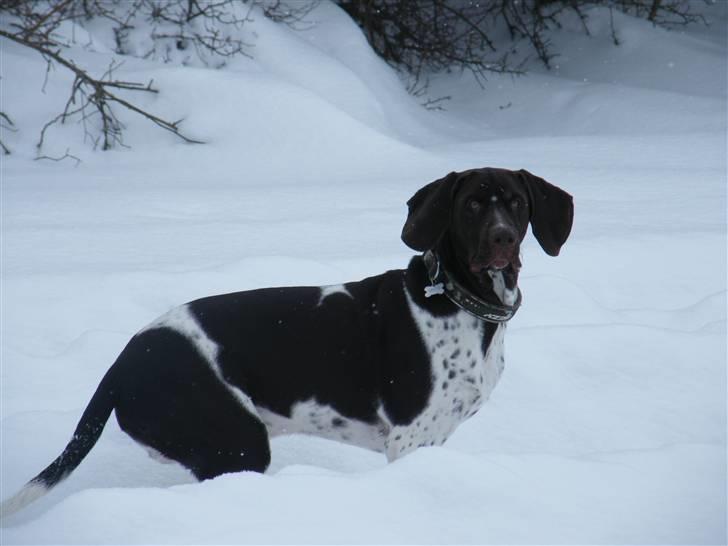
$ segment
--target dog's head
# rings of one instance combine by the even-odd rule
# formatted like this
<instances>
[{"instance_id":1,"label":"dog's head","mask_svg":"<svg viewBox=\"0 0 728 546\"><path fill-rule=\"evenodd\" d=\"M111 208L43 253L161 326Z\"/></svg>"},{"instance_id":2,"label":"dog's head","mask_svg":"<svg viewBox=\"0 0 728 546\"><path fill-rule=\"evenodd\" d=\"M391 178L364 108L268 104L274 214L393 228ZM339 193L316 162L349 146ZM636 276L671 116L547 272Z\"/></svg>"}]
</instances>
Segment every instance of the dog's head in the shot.
<instances>
[{"instance_id":1,"label":"dog's head","mask_svg":"<svg viewBox=\"0 0 728 546\"><path fill-rule=\"evenodd\" d=\"M419 251L436 250L461 277L472 286L488 287L490 282L488 272L501 271L514 287L520 267L520 245L530 223L533 234L545 252L552 256L558 255L571 230L573 219L573 203L571 195L525 170L515 171L491 168L484 168L452 173L423 187L408 201L409 213L402 232L402 240L411 248Z\"/></svg>"}]
</instances>

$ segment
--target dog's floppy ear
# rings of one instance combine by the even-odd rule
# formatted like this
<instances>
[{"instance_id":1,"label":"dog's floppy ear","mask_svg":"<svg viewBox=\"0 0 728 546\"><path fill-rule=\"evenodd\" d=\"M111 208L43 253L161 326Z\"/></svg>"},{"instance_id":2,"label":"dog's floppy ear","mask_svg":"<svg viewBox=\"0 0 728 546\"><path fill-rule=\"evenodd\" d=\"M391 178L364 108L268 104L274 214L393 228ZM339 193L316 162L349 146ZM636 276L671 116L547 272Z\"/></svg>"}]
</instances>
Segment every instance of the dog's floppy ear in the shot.
<instances>
[{"instance_id":1,"label":"dog's floppy ear","mask_svg":"<svg viewBox=\"0 0 728 546\"><path fill-rule=\"evenodd\" d=\"M408 210L408 216L403 228L401 237L404 243L414 250L423 251L429 250L435 247L449 225L450 221L452 202L460 173L452 172L450 174L425 186L416 192L412 198L407 202Z\"/></svg>"},{"instance_id":2,"label":"dog's floppy ear","mask_svg":"<svg viewBox=\"0 0 728 546\"><path fill-rule=\"evenodd\" d=\"M557 256L568 237L572 228L574 209L572 196L563 190L532 174L524 169L519 172L525 182L530 199L531 213L530 223L533 234L545 252L552 256Z\"/></svg>"}]
</instances>

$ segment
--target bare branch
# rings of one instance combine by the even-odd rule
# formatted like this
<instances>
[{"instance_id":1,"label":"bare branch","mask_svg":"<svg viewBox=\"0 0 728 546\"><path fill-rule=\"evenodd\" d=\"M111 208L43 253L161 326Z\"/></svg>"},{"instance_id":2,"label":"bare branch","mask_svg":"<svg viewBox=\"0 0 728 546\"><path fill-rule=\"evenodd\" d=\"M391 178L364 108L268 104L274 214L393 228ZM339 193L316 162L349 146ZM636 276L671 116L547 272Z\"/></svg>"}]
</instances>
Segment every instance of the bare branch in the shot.
<instances>
[{"instance_id":1,"label":"bare branch","mask_svg":"<svg viewBox=\"0 0 728 546\"><path fill-rule=\"evenodd\" d=\"M36 23L29 27L23 29L23 33L24 37L28 38L36 35L38 30L51 18L67 9L74 0L64 0L56 5L45 14L41 15Z\"/></svg>"},{"instance_id":2,"label":"bare branch","mask_svg":"<svg viewBox=\"0 0 728 546\"><path fill-rule=\"evenodd\" d=\"M57 124L63 124L72 119L78 119L83 126L84 139L105 150L117 145L123 146L124 126L116 113L120 107L141 116L188 143L202 143L181 132L182 120L170 121L151 113L127 98L121 91L140 91L158 93L151 80L145 84L117 79L113 74L121 65L113 60L102 76L92 76L89 71L72 60L62 49L76 41L74 36L69 37L58 31L63 23L70 22L83 27L88 21L101 20L111 22L117 53L160 58L185 64L196 59L208 66L221 67L234 56L249 56L248 50L251 46L241 33L243 26L253 20L254 10L260 8L265 16L283 24L298 25L320 0L24 0L0 0L0 36L36 51L46 60L46 70L42 89L44 93L51 70L60 65L75 75L64 110L42 126L37 145L39 151L43 146L49 129ZM142 55L136 50L136 43L145 43L151 37L152 46Z\"/></svg>"},{"instance_id":3,"label":"bare branch","mask_svg":"<svg viewBox=\"0 0 728 546\"><path fill-rule=\"evenodd\" d=\"M66 149L65 155L58 157L44 156L38 156L34 159L35 161L42 160L50 160L55 162L59 162L67 159L71 159L75 161L75 165L76 167L81 163L81 159L69 153L69 149Z\"/></svg>"},{"instance_id":4,"label":"bare branch","mask_svg":"<svg viewBox=\"0 0 728 546\"><path fill-rule=\"evenodd\" d=\"M0 111L0 129L9 131L13 132L17 132L16 126L9 116L4 112ZM10 155L11 151L4 143L0 137L0 147L2 148L4 155Z\"/></svg>"},{"instance_id":5,"label":"bare branch","mask_svg":"<svg viewBox=\"0 0 728 546\"><path fill-rule=\"evenodd\" d=\"M50 64L51 60L63 66L75 74L75 79L70 96L63 112L48 122L42 129L37 147L41 150L47 129L59 122L64 123L67 118L85 110L87 106L93 105L101 118L104 151L110 149L115 142L124 145L121 136L123 127L109 104L115 103L151 121L158 126L174 134L185 142L199 144L204 142L186 136L181 132L177 122L170 122L148 112L112 93L111 89L157 92L151 85L151 81L146 85L138 83L103 79L110 76L116 66L112 63L102 79L96 79L91 76L72 61L63 57L58 50L54 50L20 36L12 34L0 29L1 36L39 52ZM75 103L78 98L81 102L81 106L74 110L70 110L70 106Z\"/></svg>"}]
</instances>

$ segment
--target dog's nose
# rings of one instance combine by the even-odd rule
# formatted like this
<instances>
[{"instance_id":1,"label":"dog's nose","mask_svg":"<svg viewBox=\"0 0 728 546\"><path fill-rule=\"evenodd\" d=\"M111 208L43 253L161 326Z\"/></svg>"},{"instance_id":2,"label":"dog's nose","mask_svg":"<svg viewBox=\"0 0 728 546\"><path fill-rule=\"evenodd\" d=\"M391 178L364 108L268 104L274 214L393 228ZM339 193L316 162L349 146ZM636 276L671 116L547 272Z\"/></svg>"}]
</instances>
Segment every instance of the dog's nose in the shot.
<instances>
[{"instance_id":1,"label":"dog's nose","mask_svg":"<svg viewBox=\"0 0 728 546\"><path fill-rule=\"evenodd\" d=\"M490 228L488 235L488 240L492 248L493 247L499 247L503 248L512 247L515 245L517 238L516 233L511 229L503 225L498 225Z\"/></svg>"}]
</instances>

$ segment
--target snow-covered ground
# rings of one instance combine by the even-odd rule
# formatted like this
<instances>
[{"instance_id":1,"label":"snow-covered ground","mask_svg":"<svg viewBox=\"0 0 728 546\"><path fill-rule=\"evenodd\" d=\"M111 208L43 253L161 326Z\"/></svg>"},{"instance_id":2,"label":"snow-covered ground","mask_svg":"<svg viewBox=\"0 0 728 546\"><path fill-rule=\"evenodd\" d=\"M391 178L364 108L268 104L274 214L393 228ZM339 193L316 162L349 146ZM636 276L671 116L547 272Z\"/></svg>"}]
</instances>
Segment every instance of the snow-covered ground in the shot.
<instances>
[{"instance_id":1,"label":"snow-covered ground","mask_svg":"<svg viewBox=\"0 0 728 546\"><path fill-rule=\"evenodd\" d=\"M422 449L388 466L381 455L313 437L288 437L273 441L273 465L266 475L243 473L197 484L183 468L154 461L110 420L99 443L76 472L51 494L3 523L1 543L726 543L726 3L707 11L713 26L669 32L615 13L622 47L612 46L608 12L592 12L590 37L571 21L553 40L562 54L551 73L534 64L527 78L492 77L484 93L465 75L435 77L431 93L452 96L445 112L429 112L407 95L396 75L372 53L354 24L338 9L324 2L310 17L317 25L299 32L256 17L253 56L216 71L128 58L117 74L125 80L154 80L163 93L136 99L167 118L187 117L183 129L209 144L188 146L141 120L126 116L128 149L91 152L77 124L50 130L46 155L77 154L83 163L32 161L39 128L65 105L69 78L60 68L50 73L44 92L45 63L34 53L1 40L2 107L21 129L1 136L15 153L2 159L1 496L6 499L60 453L103 373L133 333L174 305L205 295L265 286L338 283L405 266L411 253L398 239L408 198L417 188L451 170L482 166L526 168L574 194L577 216L572 234L558 259L547 257L530 237L523 248L523 308L508 327L506 372L490 401L442 447ZM92 34L93 47L74 51L76 59L103 72L113 56L105 40Z\"/></svg>"}]
</instances>

